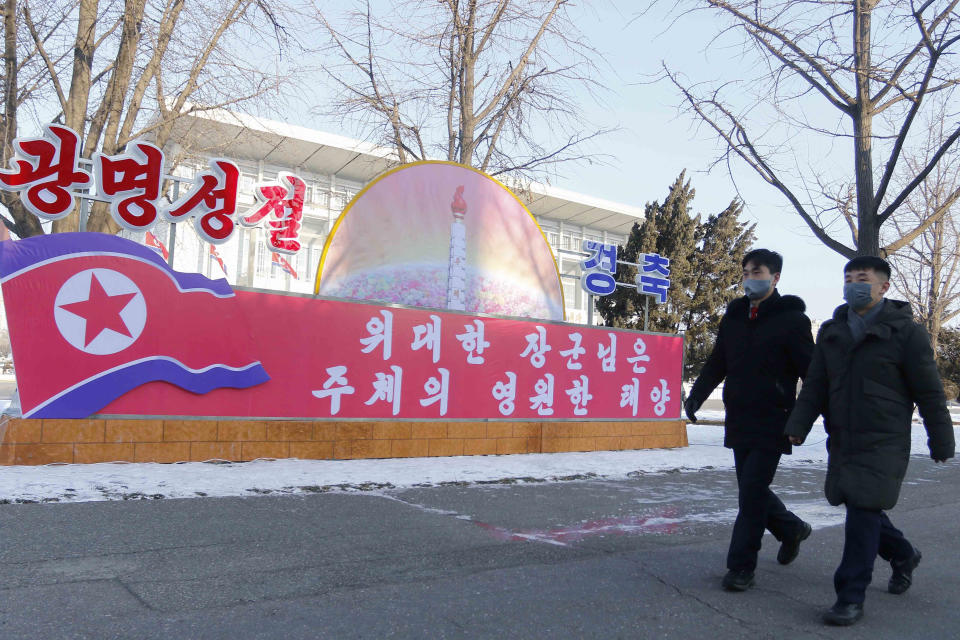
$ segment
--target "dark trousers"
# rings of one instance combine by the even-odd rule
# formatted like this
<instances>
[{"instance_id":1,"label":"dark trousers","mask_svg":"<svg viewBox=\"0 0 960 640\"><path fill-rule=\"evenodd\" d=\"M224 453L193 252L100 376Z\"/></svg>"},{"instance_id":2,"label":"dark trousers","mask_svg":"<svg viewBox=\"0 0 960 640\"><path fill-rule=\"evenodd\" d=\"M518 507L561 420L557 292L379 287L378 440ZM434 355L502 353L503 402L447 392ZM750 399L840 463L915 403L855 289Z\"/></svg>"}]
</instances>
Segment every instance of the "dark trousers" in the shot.
<instances>
[{"instance_id":1,"label":"dark trousers","mask_svg":"<svg viewBox=\"0 0 960 640\"><path fill-rule=\"evenodd\" d=\"M742 571L755 571L764 530L769 530L777 540L796 535L803 525L803 521L787 509L782 502L769 488L778 466L781 454L775 451L752 448L734 448L735 467L739 490L739 510L734 526L727 559L727 569Z\"/></svg>"},{"instance_id":2,"label":"dark trousers","mask_svg":"<svg viewBox=\"0 0 960 640\"><path fill-rule=\"evenodd\" d=\"M867 587L871 581L873 568L877 555L886 560L905 560L913 555L914 549L899 530L894 527L885 513L880 510L871 510L848 506L846 515L844 548L841 562L834 575L834 581L838 602L845 603L863 604Z\"/></svg>"}]
</instances>

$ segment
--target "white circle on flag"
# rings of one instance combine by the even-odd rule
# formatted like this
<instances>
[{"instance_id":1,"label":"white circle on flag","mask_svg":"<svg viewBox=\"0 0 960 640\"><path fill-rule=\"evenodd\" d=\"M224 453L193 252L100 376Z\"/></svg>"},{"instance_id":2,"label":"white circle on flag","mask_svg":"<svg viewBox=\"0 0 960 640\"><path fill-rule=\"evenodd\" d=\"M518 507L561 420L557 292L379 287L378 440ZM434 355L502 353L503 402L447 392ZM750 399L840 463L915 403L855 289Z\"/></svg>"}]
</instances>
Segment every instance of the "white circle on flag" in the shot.
<instances>
[{"instance_id":1,"label":"white circle on flag","mask_svg":"<svg viewBox=\"0 0 960 640\"><path fill-rule=\"evenodd\" d=\"M107 355L117 353L131 346L141 335L145 326L147 314L145 298L135 283L125 275L111 269L95 268L79 272L70 277L61 287L56 297L54 313L57 328L66 341L83 352L95 355ZM94 294L91 287L94 275L99 285L95 291L101 291L109 297L120 296L129 297L129 301L117 311L120 319L112 318L116 327L124 326L129 335L125 335L105 325L87 345L87 324L89 320L76 312L69 311L63 306L89 301ZM94 330L100 326L96 324Z\"/></svg>"}]
</instances>

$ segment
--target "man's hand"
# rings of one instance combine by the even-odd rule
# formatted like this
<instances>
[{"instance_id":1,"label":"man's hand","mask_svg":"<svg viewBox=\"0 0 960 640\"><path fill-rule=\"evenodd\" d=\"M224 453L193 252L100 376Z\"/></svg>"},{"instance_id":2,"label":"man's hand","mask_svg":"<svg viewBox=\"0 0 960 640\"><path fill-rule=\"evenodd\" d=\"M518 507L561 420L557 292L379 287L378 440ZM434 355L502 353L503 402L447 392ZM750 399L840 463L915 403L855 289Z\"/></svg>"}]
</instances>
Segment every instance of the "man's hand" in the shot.
<instances>
[{"instance_id":1,"label":"man's hand","mask_svg":"<svg viewBox=\"0 0 960 640\"><path fill-rule=\"evenodd\" d=\"M693 423L697 423L696 412L700 407L700 403L693 398L688 396L684 404L684 409L687 417L689 421Z\"/></svg>"},{"instance_id":2,"label":"man's hand","mask_svg":"<svg viewBox=\"0 0 960 640\"><path fill-rule=\"evenodd\" d=\"M930 458L936 463L946 463L948 459L953 457L952 451L951 453L941 451L931 451Z\"/></svg>"},{"instance_id":3,"label":"man's hand","mask_svg":"<svg viewBox=\"0 0 960 640\"><path fill-rule=\"evenodd\" d=\"M789 438L789 440L792 445L802 445L805 439L801 437L791 435L787 437Z\"/></svg>"}]
</instances>

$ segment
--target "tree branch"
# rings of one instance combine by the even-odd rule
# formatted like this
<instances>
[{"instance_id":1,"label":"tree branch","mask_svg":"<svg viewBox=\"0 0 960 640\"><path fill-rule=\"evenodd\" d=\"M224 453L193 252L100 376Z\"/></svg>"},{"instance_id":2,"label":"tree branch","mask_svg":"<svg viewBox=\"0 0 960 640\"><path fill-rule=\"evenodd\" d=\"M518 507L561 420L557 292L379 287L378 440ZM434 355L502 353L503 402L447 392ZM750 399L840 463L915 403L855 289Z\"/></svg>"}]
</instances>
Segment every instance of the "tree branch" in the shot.
<instances>
[{"instance_id":1,"label":"tree branch","mask_svg":"<svg viewBox=\"0 0 960 640\"><path fill-rule=\"evenodd\" d=\"M553 6L543 20L537 33L530 41L524 53L513 67L511 72L502 84L500 89L492 96L486 105L476 112L476 119L481 121L486 119L508 92L523 71L560 6L568 0L554 0Z\"/></svg>"},{"instance_id":2,"label":"tree branch","mask_svg":"<svg viewBox=\"0 0 960 640\"><path fill-rule=\"evenodd\" d=\"M792 191L781 181L773 170L752 144L744 128L737 118L719 103L714 100L706 101L719 110L730 122L733 132L729 133L725 130L703 110L700 103L678 80L666 65L661 63L666 75L682 94L685 100L701 120L713 129L725 142L729 151L733 152L743 160L763 179L782 193L789 201L816 237L828 247L845 257L851 258L856 255L856 250L846 246L830 237L824 228L819 225L806 210Z\"/></svg>"},{"instance_id":3,"label":"tree branch","mask_svg":"<svg viewBox=\"0 0 960 640\"><path fill-rule=\"evenodd\" d=\"M920 87L908 113L901 125L896 139L885 168L880 184L874 198L874 210L879 210L898 161L904 142L921 105L938 60L939 54L931 55Z\"/></svg>"},{"instance_id":4,"label":"tree branch","mask_svg":"<svg viewBox=\"0 0 960 640\"><path fill-rule=\"evenodd\" d=\"M925 219L921 219L919 224L898 239L881 248L882 257L890 255L894 253L898 250L910 244L927 229L933 224L943 218L960 196L960 186L952 192L936 210Z\"/></svg>"},{"instance_id":5,"label":"tree branch","mask_svg":"<svg viewBox=\"0 0 960 640\"><path fill-rule=\"evenodd\" d=\"M793 52L818 75L822 78L826 85L825 87L811 78L807 80L812 84L837 107L842 109L847 108L854 103L853 98L837 83L829 72L811 55L805 51L793 40L785 34L765 23L744 13L729 3L718 0L708 0L708 4L732 15L742 22L751 26L754 30L763 32L768 34L776 39ZM762 40L759 41L773 53L774 49ZM834 92L836 96L831 96L826 87ZM748 28L747 30L753 38L757 38ZM780 54L775 54L779 58Z\"/></svg>"},{"instance_id":6,"label":"tree branch","mask_svg":"<svg viewBox=\"0 0 960 640\"><path fill-rule=\"evenodd\" d=\"M24 19L37 50L45 64L50 77L51 82L56 92L62 112L66 112L67 98L63 90L60 79L53 62L46 50L33 21L28 3L23 5Z\"/></svg>"},{"instance_id":7,"label":"tree branch","mask_svg":"<svg viewBox=\"0 0 960 640\"><path fill-rule=\"evenodd\" d=\"M879 214L878 219L879 224L883 224L890 216L906 199L915 188L922 183L937 164L941 158L957 140L960 136L960 127L958 127L945 141L937 150L927 164L901 192L894 200L891 204L886 207L883 212Z\"/></svg>"}]
</instances>

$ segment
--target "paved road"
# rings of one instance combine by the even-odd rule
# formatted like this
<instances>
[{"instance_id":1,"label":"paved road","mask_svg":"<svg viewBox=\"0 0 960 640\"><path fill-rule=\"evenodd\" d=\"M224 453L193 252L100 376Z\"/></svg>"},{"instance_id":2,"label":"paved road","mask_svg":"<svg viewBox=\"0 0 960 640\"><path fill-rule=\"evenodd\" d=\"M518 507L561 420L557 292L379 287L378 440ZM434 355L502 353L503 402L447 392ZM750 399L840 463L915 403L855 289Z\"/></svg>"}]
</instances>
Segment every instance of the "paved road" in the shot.
<instances>
[{"instance_id":1,"label":"paved road","mask_svg":"<svg viewBox=\"0 0 960 640\"><path fill-rule=\"evenodd\" d=\"M735 595L718 589L735 501L731 471L642 475L620 482L585 481L432 487L383 493L61 504L0 505L0 638L18 638L662 638L953 638L960 627L960 558L957 533L960 465L939 466L915 457L899 507L890 514L925 553L912 590L900 597L884 592L890 568L880 561L867 601L867 616L856 628L830 629L819 623L819 610L832 603L831 576L841 548L840 512L825 506L820 493L823 471L813 468L782 470L777 480L788 503L819 526L793 566L777 566L775 540L766 537L755 590Z\"/></svg>"}]
</instances>

